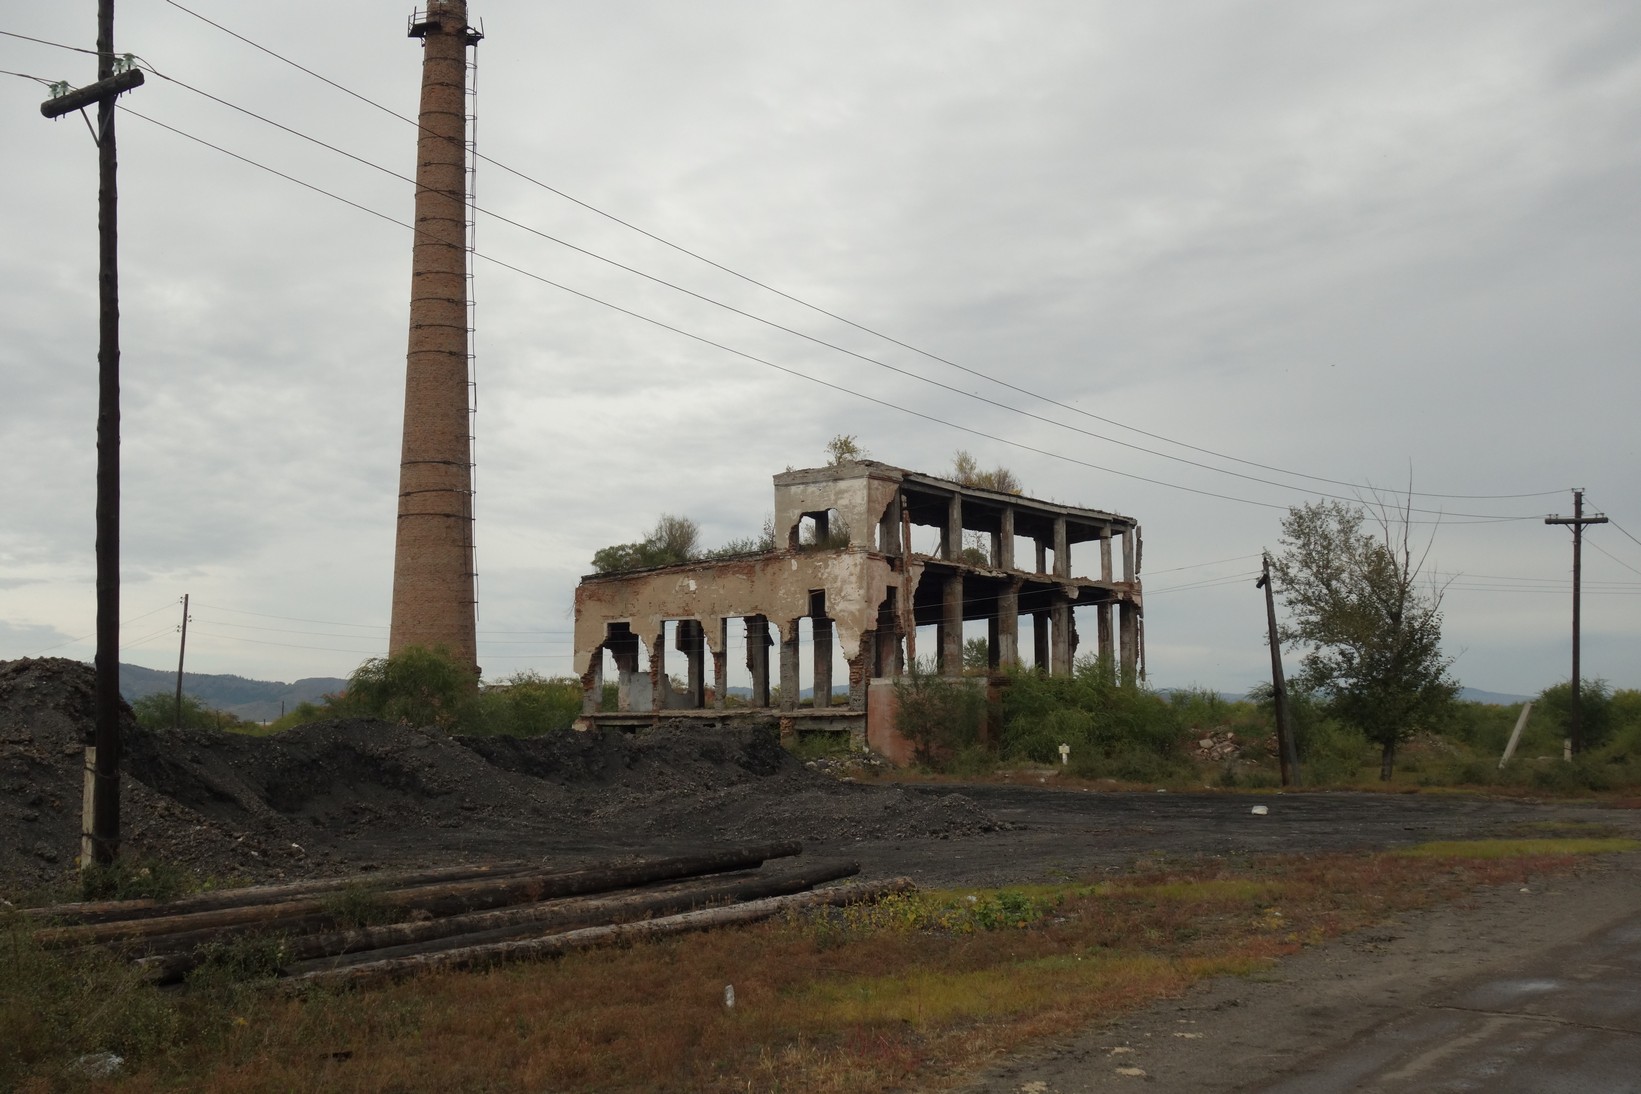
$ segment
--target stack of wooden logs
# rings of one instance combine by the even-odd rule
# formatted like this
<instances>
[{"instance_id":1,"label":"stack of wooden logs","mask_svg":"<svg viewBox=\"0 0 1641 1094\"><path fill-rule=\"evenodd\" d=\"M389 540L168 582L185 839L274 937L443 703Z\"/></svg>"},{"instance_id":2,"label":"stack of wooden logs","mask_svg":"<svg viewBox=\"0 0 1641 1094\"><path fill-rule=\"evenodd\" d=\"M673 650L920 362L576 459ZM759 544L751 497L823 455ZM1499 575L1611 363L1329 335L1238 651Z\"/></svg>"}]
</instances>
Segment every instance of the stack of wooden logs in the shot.
<instances>
[{"instance_id":1,"label":"stack of wooden logs","mask_svg":"<svg viewBox=\"0 0 1641 1094\"><path fill-rule=\"evenodd\" d=\"M637 860L568 870L517 862L480 864L349 879L332 879L201 893L165 902L138 900L70 904L34 909L36 940L47 947L108 946L127 956L155 983L175 983L234 944L256 939L271 941L279 976L290 985L363 983L437 969L472 969L509 961L555 955L609 942L751 922L794 909L868 901L912 886L906 878L815 887L858 874L858 864L836 861L768 867L764 864L800 855L799 843L777 843L682 857Z\"/></svg>"}]
</instances>

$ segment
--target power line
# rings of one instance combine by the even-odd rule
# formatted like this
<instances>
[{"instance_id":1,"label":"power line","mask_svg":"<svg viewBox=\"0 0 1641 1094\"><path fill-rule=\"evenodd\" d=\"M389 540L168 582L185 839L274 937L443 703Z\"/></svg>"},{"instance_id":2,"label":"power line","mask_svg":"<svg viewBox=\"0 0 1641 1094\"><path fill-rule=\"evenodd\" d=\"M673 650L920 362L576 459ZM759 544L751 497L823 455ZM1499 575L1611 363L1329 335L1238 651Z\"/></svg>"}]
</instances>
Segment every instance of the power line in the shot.
<instances>
[{"instance_id":1,"label":"power line","mask_svg":"<svg viewBox=\"0 0 1641 1094\"><path fill-rule=\"evenodd\" d=\"M1148 571L1153 577L1159 574L1178 572L1184 570L1199 568L1233 562L1237 562L1261 557L1258 553L1242 556L1174 567L1168 569Z\"/></svg>"},{"instance_id":2,"label":"power line","mask_svg":"<svg viewBox=\"0 0 1641 1094\"><path fill-rule=\"evenodd\" d=\"M34 37L12 31L0 30L0 35L23 40L52 47L94 56L99 56L99 51Z\"/></svg>"},{"instance_id":3,"label":"power line","mask_svg":"<svg viewBox=\"0 0 1641 1094\"><path fill-rule=\"evenodd\" d=\"M1289 507L1276 503L1255 501L1172 483L1114 469L1004 438L857 391L737 349L568 286L481 252L474 252L475 256L549 286L657 327L778 371L881 406L1002 444L1075 464L1086 468L1209 497L1267 508L1284 509ZM247 164L403 228L410 229L411 225L204 139L154 119L123 105L119 109L133 116ZM1528 519L1515 517L1487 517L1482 522Z\"/></svg>"},{"instance_id":4,"label":"power line","mask_svg":"<svg viewBox=\"0 0 1641 1094\"><path fill-rule=\"evenodd\" d=\"M18 77L33 81L50 86L54 85L57 81L29 74L17 72L9 70L0 70L0 75L6 75Z\"/></svg>"},{"instance_id":5,"label":"power line","mask_svg":"<svg viewBox=\"0 0 1641 1094\"><path fill-rule=\"evenodd\" d=\"M1239 497L1128 472L1028 444L970 427L832 382L758 356L574 288L493 256L474 251L474 256L574 296L667 331L777 371L910 416L1014 448L1113 475L1184 492L1263 508L1285 510L1288 505ZM411 225L281 171L122 105L123 111L225 155L398 226L411 230ZM1532 517L1459 513L1438 515L1464 524L1509 522L1536 519ZM1411 512L1434 513L1438 511L1409 507ZM1438 521L1410 521L1414 524L1443 523ZM1286 490L1283 484L1266 483Z\"/></svg>"},{"instance_id":6,"label":"power line","mask_svg":"<svg viewBox=\"0 0 1641 1094\"><path fill-rule=\"evenodd\" d=\"M199 137L142 114L120 103L119 109L125 113L212 149L239 161L268 172L304 188L341 202L358 210L403 228L414 230L412 225L285 173Z\"/></svg>"},{"instance_id":7,"label":"power line","mask_svg":"<svg viewBox=\"0 0 1641 1094\"><path fill-rule=\"evenodd\" d=\"M1149 455L1220 474L1286 490L1295 489L1293 485L1217 467L1101 434L1019 408L911 371L769 319L639 269L473 203L472 209L500 222L600 262L738 316L941 390L1046 424ZM154 75L212 101L412 186L414 179L182 81L149 66ZM1032 396L1074 412L1077 409L1040 396ZM1350 501L1354 499L1331 494L1319 495L1333 500ZM1093 414L1089 416L1123 428L1131 428ZM1531 495L1497 495L1492 497L1535 496ZM1304 475L1317 481L1334 481ZM1003 386L1025 391L1004 382ZM1442 497L1459 497L1455 495L1426 495ZM1415 509L1424 514L1434 510ZM1286 475L1292 473L1270 468Z\"/></svg>"},{"instance_id":8,"label":"power line","mask_svg":"<svg viewBox=\"0 0 1641 1094\"><path fill-rule=\"evenodd\" d=\"M195 631L201 635L230 641L289 648L344 653L361 656L373 656L378 650L345 649L247 638L242 636L223 635L211 632Z\"/></svg>"},{"instance_id":9,"label":"power line","mask_svg":"<svg viewBox=\"0 0 1641 1094\"><path fill-rule=\"evenodd\" d=\"M385 630L389 628L384 624L360 624L330 620L323 620L277 615L210 604L203 604L196 602L194 606L196 610L205 609L292 622L305 622L319 625L352 627Z\"/></svg>"},{"instance_id":10,"label":"power line","mask_svg":"<svg viewBox=\"0 0 1641 1094\"><path fill-rule=\"evenodd\" d=\"M1374 489L1367 485L1313 475L1248 460L1178 440L1093 413L956 362L849 319L718 262L560 190L516 168L473 150L474 157L608 220L722 272L845 325L962 372L1064 410L1177 447L1267 471L1356 490ZM746 317L913 378L1016 413L1166 459L1286 489L1295 487L1203 464L1094 433L1025 411L896 367L732 307L481 208L488 215L599 260ZM276 51L211 20L173 0L165 2L248 45L380 111L421 129L421 123L315 72ZM1405 495L1454 500L1508 500L1552 495L1560 491L1481 495L1452 494L1408 490Z\"/></svg>"},{"instance_id":11,"label":"power line","mask_svg":"<svg viewBox=\"0 0 1641 1094\"><path fill-rule=\"evenodd\" d=\"M1641 547L1641 539L1637 538L1609 517L1609 521L1610 525L1626 537Z\"/></svg>"},{"instance_id":12,"label":"power line","mask_svg":"<svg viewBox=\"0 0 1641 1094\"><path fill-rule=\"evenodd\" d=\"M1641 570L1625 562L1609 552L1593 541L1588 544L1593 548L1624 568L1638 574L1641 574ZM1586 582L1586 585L1597 583Z\"/></svg>"}]
</instances>

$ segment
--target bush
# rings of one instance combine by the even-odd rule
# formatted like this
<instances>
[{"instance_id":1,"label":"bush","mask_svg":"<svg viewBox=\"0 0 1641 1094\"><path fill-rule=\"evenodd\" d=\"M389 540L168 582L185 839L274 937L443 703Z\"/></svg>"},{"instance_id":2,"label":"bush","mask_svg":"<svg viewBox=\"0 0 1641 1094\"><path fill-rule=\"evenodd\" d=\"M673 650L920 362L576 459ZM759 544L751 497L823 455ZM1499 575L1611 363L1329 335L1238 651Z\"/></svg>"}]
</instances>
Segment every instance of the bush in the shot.
<instances>
[{"instance_id":1,"label":"bush","mask_svg":"<svg viewBox=\"0 0 1641 1094\"><path fill-rule=\"evenodd\" d=\"M132 1060L157 1055L177 1045L184 1025L177 1002L141 980L140 973L122 958L98 946L70 952L46 950L33 940L33 923L18 914L0 915L0 1089L57 1089L50 1085L22 1086L26 1078L52 1066L52 1061L108 1051Z\"/></svg>"},{"instance_id":2,"label":"bush","mask_svg":"<svg viewBox=\"0 0 1641 1094\"><path fill-rule=\"evenodd\" d=\"M569 677L544 677L532 672L521 672L481 692L476 716L463 729L467 733L524 737L537 736L568 730L581 712L583 693L580 681Z\"/></svg>"},{"instance_id":3,"label":"bush","mask_svg":"<svg viewBox=\"0 0 1641 1094\"><path fill-rule=\"evenodd\" d=\"M1451 719L1444 729L1445 735L1463 743L1483 754L1491 754L1496 760L1503 752L1520 712L1520 705L1505 706L1468 701L1457 701L1453 706Z\"/></svg>"},{"instance_id":4,"label":"bush","mask_svg":"<svg viewBox=\"0 0 1641 1094\"><path fill-rule=\"evenodd\" d=\"M1088 659L1079 661L1072 675L1044 676L1031 669L1012 670L1003 698L1003 728L1000 750L1004 758L1045 763L1058 763L1060 744L1070 745L1070 764L1076 774L1153 781L1182 773L1189 766L1178 755L1183 722L1178 708L1141 684L1119 682L1109 662Z\"/></svg>"},{"instance_id":5,"label":"bush","mask_svg":"<svg viewBox=\"0 0 1641 1094\"><path fill-rule=\"evenodd\" d=\"M346 692L329 701L335 714L369 717L420 727L436 727L450 732L472 722L478 700L477 679L469 668L457 664L445 648L410 647L388 657L368 659L351 674Z\"/></svg>"},{"instance_id":6,"label":"bush","mask_svg":"<svg viewBox=\"0 0 1641 1094\"><path fill-rule=\"evenodd\" d=\"M1584 749L1598 749L1611 736L1614 726L1613 696L1610 686L1602 679L1581 681L1579 707ZM1572 710L1572 688L1570 680L1552 686L1541 692L1536 702L1535 715L1542 713L1561 738L1571 736Z\"/></svg>"},{"instance_id":7,"label":"bush","mask_svg":"<svg viewBox=\"0 0 1641 1094\"><path fill-rule=\"evenodd\" d=\"M914 665L909 672L895 679L894 685L897 701L896 728L913 746L916 762L936 768L953 754L971 748L979 743L988 710L984 682L969 678L941 678L928 665Z\"/></svg>"},{"instance_id":8,"label":"bush","mask_svg":"<svg viewBox=\"0 0 1641 1094\"><path fill-rule=\"evenodd\" d=\"M1307 786L1355 782L1364 766L1375 762L1375 748L1359 730L1330 718L1319 718L1307 724L1304 732L1295 735L1300 747L1301 780Z\"/></svg>"},{"instance_id":9,"label":"bush","mask_svg":"<svg viewBox=\"0 0 1641 1094\"><path fill-rule=\"evenodd\" d=\"M181 715L179 723L177 696L173 693L159 692L141 697L131 704L132 711L138 723L148 730L165 730L178 726L190 729L215 729L227 722L238 723L238 718L212 709L193 696L185 694L181 696Z\"/></svg>"},{"instance_id":10,"label":"bush","mask_svg":"<svg viewBox=\"0 0 1641 1094\"><path fill-rule=\"evenodd\" d=\"M190 874L174 864L137 857L121 857L106 865L94 863L88 864L79 874L80 899L89 901L146 899L166 901L198 887Z\"/></svg>"}]
</instances>

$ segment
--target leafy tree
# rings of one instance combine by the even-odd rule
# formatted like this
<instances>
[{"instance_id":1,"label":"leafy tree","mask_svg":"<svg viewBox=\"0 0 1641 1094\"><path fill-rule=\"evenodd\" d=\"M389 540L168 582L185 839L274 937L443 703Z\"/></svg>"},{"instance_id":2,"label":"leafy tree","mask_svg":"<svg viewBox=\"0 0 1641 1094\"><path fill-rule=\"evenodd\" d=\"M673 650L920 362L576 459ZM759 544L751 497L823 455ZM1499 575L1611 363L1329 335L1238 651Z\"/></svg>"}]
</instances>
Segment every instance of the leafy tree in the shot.
<instances>
[{"instance_id":1,"label":"leafy tree","mask_svg":"<svg viewBox=\"0 0 1641 1094\"><path fill-rule=\"evenodd\" d=\"M174 693L160 692L141 697L130 705L139 724L150 730L170 729L180 724L183 728L200 729L213 729L219 726L226 716L205 706L202 702L193 696L185 694L181 697L181 716L179 721L177 698Z\"/></svg>"},{"instance_id":2,"label":"leafy tree","mask_svg":"<svg viewBox=\"0 0 1641 1094\"><path fill-rule=\"evenodd\" d=\"M1429 545L1416 559L1411 545L1409 511L1378 504L1374 532L1363 530L1370 516L1364 507L1329 501L1291 508L1282 523L1282 553L1273 560L1273 573L1291 618L1279 631L1288 647L1306 649L1298 682L1321 693L1331 714L1381 748L1381 779L1388 780L1393 772L1397 744L1421 729L1436 727L1449 711L1459 688L1446 672L1452 660L1441 653L1442 586L1422 587L1421 569Z\"/></svg>"},{"instance_id":3,"label":"leafy tree","mask_svg":"<svg viewBox=\"0 0 1641 1094\"><path fill-rule=\"evenodd\" d=\"M964 641L962 660L964 674L986 674L990 668L990 652L988 640L979 636Z\"/></svg>"},{"instance_id":4,"label":"leafy tree","mask_svg":"<svg viewBox=\"0 0 1641 1094\"><path fill-rule=\"evenodd\" d=\"M1013 494L1019 494L1023 491L1020 482L1011 470L1001 466L988 470L982 469L975 458L965 450L958 450L954 456L952 479L965 486L986 489Z\"/></svg>"},{"instance_id":5,"label":"leafy tree","mask_svg":"<svg viewBox=\"0 0 1641 1094\"><path fill-rule=\"evenodd\" d=\"M839 434L834 436L826 445L829 467L866 459L868 454L858 443L858 438L854 435Z\"/></svg>"},{"instance_id":6,"label":"leafy tree","mask_svg":"<svg viewBox=\"0 0 1641 1094\"><path fill-rule=\"evenodd\" d=\"M1605 743L1612 733L1614 719L1613 694L1609 684L1604 679L1581 679L1579 706L1583 745L1584 749L1595 749ZM1550 719L1562 737L1571 737L1572 705L1572 689L1570 680L1547 687L1537 698L1538 709Z\"/></svg>"}]
</instances>

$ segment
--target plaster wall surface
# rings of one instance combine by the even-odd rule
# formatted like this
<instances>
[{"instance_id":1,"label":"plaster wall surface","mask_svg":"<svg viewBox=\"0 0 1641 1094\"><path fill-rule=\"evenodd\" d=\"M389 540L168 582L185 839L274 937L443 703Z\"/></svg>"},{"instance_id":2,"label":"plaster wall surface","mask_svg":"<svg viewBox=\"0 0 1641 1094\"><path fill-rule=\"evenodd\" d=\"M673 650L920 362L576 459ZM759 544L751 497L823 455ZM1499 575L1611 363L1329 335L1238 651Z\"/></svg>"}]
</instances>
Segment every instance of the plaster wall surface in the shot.
<instances>
[{"instance_id":1,"label":"plaster wall surface","mask_svg":"<svg viewBox=\"0 0 1641 1094\"><path fill-rule=\"evenodd\" d=\"M853 656L863 634L875 628L877 608L888 588L900 584L885 556L853 548L821 552L786 552L754 559L695 563L652 571L583 579L576 593L575 647L578 671L585 672L606 636L606 623L623 620L648 645L668 620L695 619L703 624L707 646L714 653L724 653L721 622L756 614L767 617L776 638L810 611L810 590L827 589L827 612L846 657Z\"/></svg>"}]
</instances>

